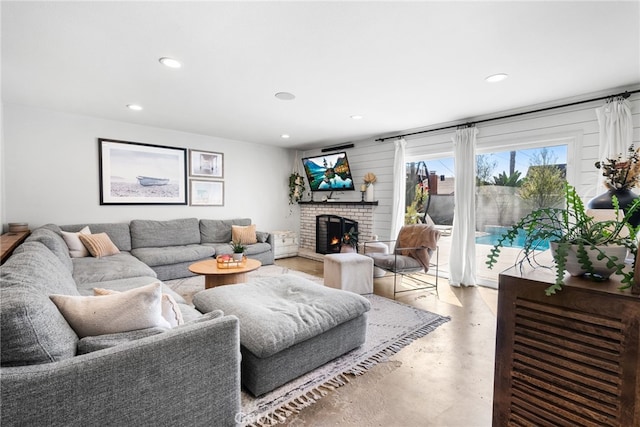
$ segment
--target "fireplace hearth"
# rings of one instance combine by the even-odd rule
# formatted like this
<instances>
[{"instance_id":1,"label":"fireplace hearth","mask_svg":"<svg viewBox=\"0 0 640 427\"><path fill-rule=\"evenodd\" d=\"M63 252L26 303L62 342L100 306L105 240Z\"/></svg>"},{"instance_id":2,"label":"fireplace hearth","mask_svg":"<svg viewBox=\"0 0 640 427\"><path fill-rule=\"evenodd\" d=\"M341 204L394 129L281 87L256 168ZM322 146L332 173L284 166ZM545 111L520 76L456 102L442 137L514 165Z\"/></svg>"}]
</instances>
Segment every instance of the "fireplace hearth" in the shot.
<instances>
[{"instance_id":1,"label":"fireplace hearth","mask_svg":"<svg viewBox=\"0 0 640 427\"><path fill-rule=\"evenodd\" d=\"M330 254L340 252L341 244L341 237L353 228L356 233L358 230L358 222L351 219L335 215L318 215L316 218L316 252L322 254Z\"/></svg>"}]
</instances>

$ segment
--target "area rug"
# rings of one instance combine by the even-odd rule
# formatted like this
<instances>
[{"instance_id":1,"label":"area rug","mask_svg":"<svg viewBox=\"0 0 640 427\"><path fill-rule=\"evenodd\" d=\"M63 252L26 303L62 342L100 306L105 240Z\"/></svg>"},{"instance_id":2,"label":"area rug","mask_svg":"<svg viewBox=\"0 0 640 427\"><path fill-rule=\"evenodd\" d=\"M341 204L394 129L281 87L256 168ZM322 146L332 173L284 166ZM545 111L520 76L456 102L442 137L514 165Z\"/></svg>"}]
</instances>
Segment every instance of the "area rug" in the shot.
<instances>
[{"instance_id":1,"label":"area rug","mask_svg":"<svg viewBox=\"0 0 640 427\"><path fill-rule=\"evenodd\" d=\"M371 309L368 316L366 342L360 347L290 382L263 396L256 398L242 390L242 412L235 420L241 425L267 426L284 423L287 417L314 403L332 390L348 383L350 377L364 374L372 367L379 363L387 361L390 356L396 353L415 340L428 334L451 318L445 317L382 297L372 294L364 296L371 302ZM201 276L164 282L190 301L192 293L204 289L204 280ZM322 284L322 279L304 273L278 266L265 266L252 273L249 280L286 273L298 275Z\"/></svg>"}]
</instances>

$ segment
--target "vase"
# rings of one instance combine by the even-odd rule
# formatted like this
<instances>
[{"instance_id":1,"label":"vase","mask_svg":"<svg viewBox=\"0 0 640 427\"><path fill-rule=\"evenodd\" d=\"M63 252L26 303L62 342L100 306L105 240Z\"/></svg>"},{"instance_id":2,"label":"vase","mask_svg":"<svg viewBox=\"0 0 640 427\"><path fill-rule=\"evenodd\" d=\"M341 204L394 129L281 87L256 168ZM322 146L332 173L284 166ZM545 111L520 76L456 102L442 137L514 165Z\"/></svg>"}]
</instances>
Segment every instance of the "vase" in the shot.
<instances>
[{"instance_id":1,"label":"vase","mask_svg":"<svg viewBox=\"0 0 640 427\"><path fill-rule=\"evenodd\" d=\"M627 207L633 204L636 199L640 198L639 196L630 190L626 189L620 189L616 190L610 190L595 197L587 203L587 207L591 209L613 209L612 196L617 196L619 206L621 210L625 211ZM629 218L629 223L637 227L640 222L640 210L638 210Z\"/></svg>"},{"instance_id":2,"label":"vase","mask_svg":"<svg viewBox=\"0 0 640 427\"><path fill-rule=\"evenodd\" d=\"M366 189L365 194L365 201L369 202L373 202L375 197L374 192L374 188L373 184L369 184Z\"/></svg>"},{"instance_id":3,"label":"vase","mask_svg":"<svg viewBox=\"0 0 640 427\"><path fill-rule=\"evenodd\" d=\"M593 265L594 275L601 279L607 279L616 271L616 267L607 267L608 259L597 260L600 251L592 250L589 247L585 246L589 259ZM578 245L571 245L568 252L565 269L571 276L579 276L583 275L587 272L580 263L577 257L577 249ZM627 254L627 247L616 245L603 245L596 247L610 257L614 256L618 259L617 263L623 263ZM558 242L550 242L551 253L555 259Z\"/></svg>"},{"instance_id":4,"label":"vase","mask_svg":"<svg viewBox=\"0 0 640 427\"><path fill-rule=\"evenodd\" d=\"M244 254L245 253L233 253L232 255L232 259L235 261L242 261Z\"/></svg>"}]
</instances>

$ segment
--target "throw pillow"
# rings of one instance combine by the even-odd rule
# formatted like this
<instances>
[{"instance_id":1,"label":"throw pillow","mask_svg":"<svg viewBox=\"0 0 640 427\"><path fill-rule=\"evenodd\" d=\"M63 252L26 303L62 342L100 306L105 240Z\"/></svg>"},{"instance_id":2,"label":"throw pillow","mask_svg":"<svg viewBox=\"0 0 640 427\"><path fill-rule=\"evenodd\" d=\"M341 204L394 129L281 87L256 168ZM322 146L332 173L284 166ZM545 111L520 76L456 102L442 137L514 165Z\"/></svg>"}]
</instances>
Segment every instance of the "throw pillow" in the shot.
<instances>
[{"instance_id":1,"label":"throw pillow","mask_svg":"<svg viewBox=\"0 0 640 427\"><path fill-rule=\"evenodd\" d=\"M267 242L269 235L269 233L268 232L264 232L256 231L256 235L257 239L258 242L263 243Z\"/></svg>"},{"instance_id":2,"label":"throw pillow","mask_svg":"<svg viewBox=\"0 0 640 427\"><path fill-rule=\"evenodd\" d=\"M245 226L232 225L232 242L238 242L244 245L253 244L257 243L256 228L256 224Z\"/></svg>"},{"instance_id":3,"label":"throw pillow","mask_svg":"<svg viewBox=\"0 0 640 427\"><path fill-rule=\"evenodd\" d=\"M120 253L119 249L115 246L106 233L99 233L97 234L91 234L87 235L83 234L78 235L81 241L86 247L93 257L99 258L101 257L113 255Z\"/></svg>"},{"instance_id":4,"label":"throw pillow","mask_svg":"<svg viewBox=\"0 0 640 427\"><path fill-rule=\"evenodd\" d=\"M78 236L81 234L88 235L92 233L87 225L78 232L71 232L61 231L62 236L69 249L69 253L71 258L75 258L88 257L89 253L87 249Z\"/></svg>"},{"instance_id":5,"label":"throw pillow","mask_svg":"<svg viewBox=\"0 0 640 427\"><path fill-rule=\"evenodd\" d=\"M79 337L103 335L155 327L170 328L169 324L162 316L161 295L161 283L154 283L149 285L110 295L100 296L84 296L50 295L50 298Z\"/></svg>"},{"instance_id":6,"label":"throw pillow","mask_svg":"<svg viewBox=\"0 0 640 427\"><path fill-rule=\"evenodd\" d=\"M162 316L170 325L172 327L183 324L184 322L182 314L179 306L175 300L171 295L162 293ZM105 295L110 295L120 293L122 293L118 291L100 288L94 288L94 295L98 296Z\"/></svg>"}]
</instances>

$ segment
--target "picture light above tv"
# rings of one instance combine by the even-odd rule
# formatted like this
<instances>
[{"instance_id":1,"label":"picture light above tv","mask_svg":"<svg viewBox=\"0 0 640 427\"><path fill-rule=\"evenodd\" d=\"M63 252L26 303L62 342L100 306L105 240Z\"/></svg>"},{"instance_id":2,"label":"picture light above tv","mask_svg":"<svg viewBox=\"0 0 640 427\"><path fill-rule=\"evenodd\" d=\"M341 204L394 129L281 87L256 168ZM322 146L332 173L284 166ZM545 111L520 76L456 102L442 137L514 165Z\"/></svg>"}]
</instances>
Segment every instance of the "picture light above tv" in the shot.
<instances>
[{"instance_id":1,"label":"picture light above tv","mask_svg":"<svg viewBox=\"0 0 640 427\"><path fill-rule=\"evenodd\" d=\"M311 191L347 191L355 189L347 157L346 152L340 152L305 158L302 161L306 175Z\"/></svg>"}]
</instances>

